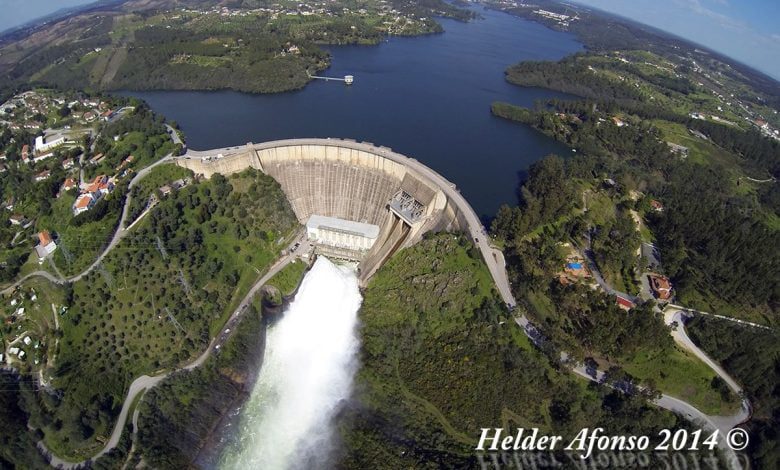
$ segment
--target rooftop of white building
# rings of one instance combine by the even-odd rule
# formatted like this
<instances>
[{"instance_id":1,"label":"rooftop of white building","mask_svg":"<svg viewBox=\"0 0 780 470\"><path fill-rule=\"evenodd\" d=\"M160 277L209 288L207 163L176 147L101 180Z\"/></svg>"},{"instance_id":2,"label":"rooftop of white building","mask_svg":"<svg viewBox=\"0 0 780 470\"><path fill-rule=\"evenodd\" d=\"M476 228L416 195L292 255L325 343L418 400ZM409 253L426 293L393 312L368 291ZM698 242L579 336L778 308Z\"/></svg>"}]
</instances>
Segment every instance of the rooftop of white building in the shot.
<instances>
[{"instance_id":1,"label":"rooftop of white building","mask_svg":"<svg viewBox=\"0 0 780 470\"><path fill-rule=\"evenodd\" d=\"M336 218L313 214L306 223L307 229L321 229L357 235L372 239L377 239L380 228L376 225Z\"/></svg>"}]
</instances>

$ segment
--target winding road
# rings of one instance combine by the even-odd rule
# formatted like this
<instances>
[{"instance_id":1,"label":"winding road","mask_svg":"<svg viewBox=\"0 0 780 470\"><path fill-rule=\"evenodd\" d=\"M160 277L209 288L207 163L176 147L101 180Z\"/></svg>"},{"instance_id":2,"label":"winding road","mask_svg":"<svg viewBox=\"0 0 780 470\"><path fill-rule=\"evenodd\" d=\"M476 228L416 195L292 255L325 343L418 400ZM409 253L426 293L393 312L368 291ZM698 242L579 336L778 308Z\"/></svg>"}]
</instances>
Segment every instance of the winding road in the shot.
<instances>
[{"instance_id":1,"label":"winding road","mask_svg":"<svg viewBox=\"0 0 780 470\"><path fill-rule=\"evenodd\" d=\"M718 445L725 452L731 468L740 468L741 464L735 453L727 444L724 436L733 428L749 420L752 410L750 403L744 396L743 390L733 378L695 344L688 336L684 327L684 319L687 309L679 306L669 304L662 310L656 306L656 310L664 314L664 321L671 329L671 334L676 343L693 354L708 366L721 378L725 381L733 392L741 398L741 405L739 410L731 416L721 416L707 415L689 403L667 394L662 394L660 398L653 400L654 405L673 412L684 417L693 423L711 431L719 431ZM581 255L587 260L594 278L602 289L610 295L619 295L635 302L641 299L613 289L602 276L589 250L580 250ZM576 364L572 369L574 373L589 380L604 384L604 372L593 369L588 370L583 364Z\"/></svg>"},{"instance_id":2,"label":"winding road","mask_svg":"<svg viewBox=\"0 0 780 470\"><path fill-rule=\"evenodd\" d=\"M742 468L740 460L727 443L725 437L731 429L749 420L752 411L750 403L744 396L742 389L717 363L710 358L691 341L684 329L683 318L684 311L674 308L668 308L664 311L665 321L670 327L673 322L677 322L676 327L672 328L672 336L678 344L695 355L716 372L741 399L740 409L732 416L719 416L707 415L689 403L670 395L664 394L652 401L655 405L679 415L708 432L718 431L718 446L725 454L730 468ZM603 371L585 368L581 363L571 369L576 374L584 378L604 385L611 386L605 383L605 375Z\"/></svg>"},{"instance_id":3,"label":"winding road","mask_svg":"<svg viewBox=\"0 0 780 470\"><path fill-rule=\"evenodd\" d=\"M455 203L467 222L467 231L482 254L498 292L511 312L517 304L512 293L502 252L491 245L486 231L476 213L455 186L438 173L414 159L398 154L385 147L377 147L372 144L336 139L327 139L337 141L337 145L344 145L370 152L409 166L435 183ZM194 369L204 363L212 353L221 347L253 298L266 282L295 258L295 254L289 252L274 263L269 269L250 289L226 323L218 336L213 338L206 350L195 360L181 368L154 376L143 375L132 382L112 433L104 448L91 459L83 462L67 462L49 453L52 465L70 469L84 464L107 453L117 445L128 418L130 408L137 397L177 371ZM743 398L742 409L732 417L708 416L690 404L671 396L663 395L653 403L658 406L681 415L698 424L725 432L748 419L750 415L750 403ZM3 290L3 294L10 292L29 278L39 276L58 284L78 281L98 267L107 254L116 246L129 231L124 228L132 195L128 192L118 226L110 242L91 265L79 274L66 278L56 276L46 271L36 271L28 274ZM669 325L676 320L679 326L672 333L676 341L705 362L737 393L741 395L742 390L734 380L690 341L682 325L682 310L668 310L666 320ZM223 153L228 154L247 150L247 145L200 152L189 151L186 157L174 157L170 154L138 172L129 184L129 188L133 187L156 166L171 162L176 158L197 158L208 154ZM543 340L541 333L529 321L525 315L518 315L514 319L535 345ZM603 383L603 373L599 371L587 371L583 365L574 365L573 372L590 380ZM323 139L293 139L285 142L291 145L322 144ZM268 145L280 145L280 141L252 145L255 149ZM731 451L730 460L733 467L736 458ZM173 129L172 138L176 141L179 137ZM303 237L301 233L291 245Z\"/></svg>"},{"instance_id":4,"label":"winding road","mask_svg":"<svg viewBox=\"0 0 780 470\"><path fill-rule=\"evenodd\" d=\"M690 339L685 329L684 322L686 315L686 311L675 306L668 306L663 310L665 324L672 326L674 322L676 324L672 329L672 335L676 343L689 351L706 364L723 380L736 395L742 398L742 405L737 413L731 416L708 416L708 419L714 427L725 433L734 427L745 422L750 418L751 412L751 406L748 400L744 398L744 392L742 388L717 362L713 360Z\"/></svg>"},{"instance_id":5,"label":"winding road","mask_svg":"<svg viewBox=\"0 0 780 470\"><path fill-rule=\"evenodd\" d=\"M170 154L139 171L129 183L127 195L123 206L122 213L115 232L110 242L97 257L91 265L81 272L75 275L65 278L57 276L47 271L40 270L29 273L1 291L0 293L4 295L11 293L17 287L32 277L42 277L56 284L63 284L67 282L75 282L81 279L97 268L105 257L129 232L125 227L125 223L128 215L130 204L132 198L130 190L141 180L150 173L152 169L162 164L168 163L172 162L173 156Z\"/></svg>"},{"instance_id":6,"label":"winding road","mask_svg":"<svg viewBox=\"0 0 780 470\"><path fill-rule=\"evenodd\" d=\"M110 437L103 448L91 458L80 462L70 462L59 458L48 451L39 441L39 446L50 457L52 466L64 469L74 469L97 459L109 452L118 445L123 432L132 406L136 398L177 372L192 370L200 366L229 339L250 304L259 291L271 278L304 253L303 249L293 253L289 248L301 241L305 234L302 230L289 245L286 251L288 254L281 256L267 271L263 276L254 283L225 324L218 335L212 339L205 351L193 361L179 368L154 376L143 375L137 378L131 383ZM135 429L137 429L138 409L136 409L132 419Z\"/></svg>"},{"instance_id":7,"label":"winding road","mask_svg":"<svg viewBox=\"0 0 780 470\"><path fill-rule=\"evenodd\" d=\"M476 213L454 184L434 170L415 159L398 153L387 147L377 146L369 142L358 142L348 139L326 138L300 138L248 144L201 151L189 150L186 155L179 158L201 158L219 155L228 156L234 154L283 146L328 145L350 148L377 155L410 168L427 178L442 190L449 199L453 202L464 217L468 226L467 230L473 241L482 254L499 293L503 300L510 310L516 306L516 302L513 296L507 274L504 257L501 251L490 244L489 237L485 228Z\"/></svg>"}]
</instances>

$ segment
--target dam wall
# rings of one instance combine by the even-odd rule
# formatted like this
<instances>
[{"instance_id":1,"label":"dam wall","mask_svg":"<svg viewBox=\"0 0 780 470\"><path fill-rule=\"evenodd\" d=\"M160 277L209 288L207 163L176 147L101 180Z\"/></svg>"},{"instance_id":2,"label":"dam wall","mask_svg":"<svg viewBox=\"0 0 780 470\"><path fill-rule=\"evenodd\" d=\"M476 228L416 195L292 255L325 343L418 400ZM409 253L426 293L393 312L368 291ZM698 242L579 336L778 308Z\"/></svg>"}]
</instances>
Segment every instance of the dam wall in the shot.
<instances>
[{"instance_id":1,"label":"dam wall","mask_svg":"<svg viewBox=\"0 0 780 470\"><path fill-rule=\"evenodd\" d=\"M301 224L305 224L312 215L320 215L380 226L380 235L375 244L360 261L361 281L365 282L388 258L398 250L416 243L426 231L463 230L469 225L458 204L445 194L445 190L452 191L454 186L420 163L386 148L348 140L330 139L293 139L204 151L190 151L175 163L207 178L218 172L226 176L251 167L260 170L272 177L279 183ZM408 213L390 208L390 200L400 193L414 202L418 210Z\"/></svg>"},{"instance_id":2,"label":"dam wall","mask_svg":"<svg viewBox=\"0 0 780 470\"><path fill-rule=\"evenodd\" d=\"M211 153L210 154L196 157L186 157L176 159L176 164L203 176L209 178L214 174L218 173L226 176L231 174L240 172L248 168L261 169L259 161L255 152L250 149L242 149L229 154ZM191 153L207 153L205 152L188 152L187 156Z\"/></svg>"}]
</instances>

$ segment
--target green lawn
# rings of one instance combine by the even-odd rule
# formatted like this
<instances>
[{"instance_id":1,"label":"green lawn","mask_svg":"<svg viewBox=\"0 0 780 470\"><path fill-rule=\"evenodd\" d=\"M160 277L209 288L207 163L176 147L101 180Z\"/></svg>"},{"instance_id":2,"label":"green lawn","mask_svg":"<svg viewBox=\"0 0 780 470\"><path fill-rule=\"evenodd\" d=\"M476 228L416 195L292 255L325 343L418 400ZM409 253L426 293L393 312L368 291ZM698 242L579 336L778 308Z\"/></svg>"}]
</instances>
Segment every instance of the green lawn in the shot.
<instances>
[{"instance_id":1,"label":"green lawn","mask_svg":"<svg viewBox=\"0 0 780 470\"><path fill-rule=\"evenodd\" d=\"M656 388L667 394L690 403L706 414L715 415L728 415L738 410L740 403L737 397L730 393L730 401L724 401L719 392L711 386L712 381L716 374L705 364L691 354L675 346L673 350L654 353L640 353L633 357L626 360L622 365L625 371L644 382L652 381Z\"/></svg>"},{"instance_id":2,"label":"green lawn","mask_svg":"<svg viewBox=\"0 0 780 470\"><path fill-rule=\"evenodd\" d=\"M277 288L283 296L289 296L297 289L307 268L307 263L297 260L289 264L269 280L267 284Z\"/></svg>"}]
</instances>

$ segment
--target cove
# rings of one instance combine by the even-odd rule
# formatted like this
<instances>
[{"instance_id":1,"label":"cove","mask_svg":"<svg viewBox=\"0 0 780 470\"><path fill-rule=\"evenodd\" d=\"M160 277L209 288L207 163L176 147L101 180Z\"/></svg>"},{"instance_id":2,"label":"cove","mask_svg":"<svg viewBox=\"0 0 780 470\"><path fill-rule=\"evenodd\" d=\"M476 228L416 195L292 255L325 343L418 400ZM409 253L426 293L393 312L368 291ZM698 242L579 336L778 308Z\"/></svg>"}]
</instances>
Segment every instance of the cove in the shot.
<instances>
[{"instance_id":1,"label":"cove","mask_svg":"<svg viewBox=\"0 0 780 470\"><path fill-rule=\"evenodd\" d=\"M466 23L440 18L445 33L411 38L393 37L377 46L331 46L332 66L320 75L336 76L355 75L354 85L316 80L300 91L269 95L253 95L229 91L203 92L178 91L122 92L145 100L158 112L179 123L191 148L201 150L254 142L301 137L329 137L350 138L386 146L421 161L455 183L480 216L491 217L502 203L516 204L519 175L532 163L551 153L568 156L571 150L530 128L512 123L490 115L490 103L498 100L531 107L535 101L571 96L546 90L518 87L505 82L504 71L509 65L525 60L556 60L583 49L572 35L551 30L541 25L497 11L477 9L482 18Z\"/></svg>"}]
</instances>

